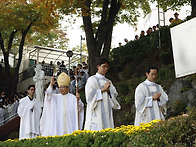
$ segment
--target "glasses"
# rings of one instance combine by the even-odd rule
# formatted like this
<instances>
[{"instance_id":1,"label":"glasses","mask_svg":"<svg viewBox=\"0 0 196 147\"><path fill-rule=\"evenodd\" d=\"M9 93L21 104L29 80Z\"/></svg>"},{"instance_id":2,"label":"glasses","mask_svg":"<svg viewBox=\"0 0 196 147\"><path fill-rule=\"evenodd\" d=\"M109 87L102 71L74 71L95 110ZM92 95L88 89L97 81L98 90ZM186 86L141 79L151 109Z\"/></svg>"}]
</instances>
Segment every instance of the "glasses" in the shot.
<instances>
[{"instance_id":1,"label":"glasses","mask_svg":"<svg viewBox=\"0 0 196 147\"><path fill-rule=\"evenodd\" d=\"M148 75L155 77L157 76L157 74L151 73Z\"/></svg>"},{"instance_id":2,"label":"glasses","mask_svg":"<svg viewBox=\"0 0 196 147\"><path fill-rule=\"evenodd\" d=\"M34 89L30 89L28 90L35 91L35 89Z\"/></svg>"},{"instance_id":3,"label":"glasses","mask_svg":"<svg viewBox=\"0 0 196 147\"><path fill-rule=\"evenodd\" d=\"M109 69L109 66L106 66L104 65L100 67L105 68Z\"/></svg>"}]
</instances>

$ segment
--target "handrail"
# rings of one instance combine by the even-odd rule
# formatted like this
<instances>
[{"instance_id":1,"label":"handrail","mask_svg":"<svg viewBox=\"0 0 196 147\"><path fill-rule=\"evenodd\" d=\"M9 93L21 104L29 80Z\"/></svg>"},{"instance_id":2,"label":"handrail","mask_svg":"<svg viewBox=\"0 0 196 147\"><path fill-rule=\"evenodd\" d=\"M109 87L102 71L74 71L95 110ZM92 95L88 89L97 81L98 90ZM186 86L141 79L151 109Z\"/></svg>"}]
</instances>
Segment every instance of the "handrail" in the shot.
<instances>
[{"instance_id":1,"label":"handrail","mask_svg":"<svg viewBox=\"0 0 196 147\"><path fill-rule=\"evenodd\" d=\"M18 116L18 113L16 113L12 115L5 119L1 122L0 121L0 126L9 121Z\"/></svg>"}]
</instances>

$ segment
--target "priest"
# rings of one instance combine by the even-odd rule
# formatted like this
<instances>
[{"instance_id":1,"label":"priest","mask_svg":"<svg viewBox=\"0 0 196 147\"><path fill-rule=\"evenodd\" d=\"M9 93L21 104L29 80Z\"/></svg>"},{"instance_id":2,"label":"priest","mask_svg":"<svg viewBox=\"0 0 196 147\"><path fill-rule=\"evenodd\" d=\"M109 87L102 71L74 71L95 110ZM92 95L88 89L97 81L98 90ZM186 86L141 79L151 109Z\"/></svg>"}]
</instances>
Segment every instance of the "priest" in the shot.
<instances>
[{"instance_id":1,"label":"priest","mask_svg":"<svg viewBox=\"0 0 196 147\"><path fill-rule=\"evenodd\" d=\"M84 108L83 110L84 105L80 99L79 93L75 95L69 93L69 88L70 80L69 76L65 73L63 71L58 77L57 81L59 88L59 94L56 94L52 93L52 88L55 82L55 80L53 76L51 77L51 81L49 86L46 91L45 96L45 98L43 110L43 114L41 118L40 125L41 135L44 136L52 136L59 135L70 134L74 131L82 128L84 116ZM78 118L79 115L79 120ZM77 106L78 103L78 107Z\"/></svg>"},{"instance_id":2,"label":"priest","mask_svg":"<svg viewBox=\"0 0 196 147\"><path fill-rule=\"evenodd\" d=\"M147 123L155 119L164 120L164 116L166 115L166 102L168 101L168 97L161 86L161 85L156 84L155 82L158 72L158 68L155 66L149 66L146 71L146 75L147 79L143 82L138 85L135 91L135 104L136 110L135 121L134 125L137 126L138 126L142 123Z\"/></svg>"},{"instance_id":3,"label":"priest","mask_svg":"<svg viewBox=\"0 0 196 147\"><path fill-rule=\"evenodd\" d=\"M40 125L39 125L41 114L41 102L35 98L33 97L35 92L35 85L30 85L27 90L28 94L29 95L23 98L19 101L19 104L17 112L20 117L20 127L19 136L19 140L27 138L35 138L35 137L40 135Z\"/></svg>"},{"instance_id":4,"label":"priest","mask_svg":"<svg viewBox=\"0 0 196 147\"><path fill-rule=\"evenodd\" d=\"M116 98L118 94L114 86L110 80L105 77L105 75L108 71L109 67L109 62L107 59L103 58L99 58L97 62L97 73L94 75L88 78L85 88L86 101L87 103L86 118L85 125L84 129L89 130L97 130L97 131L108 128L114 128L113 114L112 109L119 109L121 108L119 104L116 99Z\"/></svg>"}]
</instances>

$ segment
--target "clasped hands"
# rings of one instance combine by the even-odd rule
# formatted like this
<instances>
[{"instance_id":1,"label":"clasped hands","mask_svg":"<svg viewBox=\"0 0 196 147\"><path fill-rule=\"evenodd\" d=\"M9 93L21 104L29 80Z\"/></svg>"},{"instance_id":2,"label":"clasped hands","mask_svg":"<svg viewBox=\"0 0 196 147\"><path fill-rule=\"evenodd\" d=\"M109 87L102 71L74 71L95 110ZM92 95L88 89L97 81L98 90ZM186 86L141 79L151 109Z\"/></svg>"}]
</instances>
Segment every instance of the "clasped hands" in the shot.
<instances>
[{"instance_id":1,"label":"clasped hands","mask_svg":"<svg viewBox=\"0 0 196 147\"><path fill-rule=\"evenodd\" d=\"M106 82L104 86L101 90L101 92L109 92L110 84L111 86L111 81L107 81L109 82Z\"/></svg>"},{"instance_id":2,"label":"clasped hands","mask_svg":"<svg viewBox=\"0 0 196 147\"><path fill-rule=\"evenodd\" d=\"M154 94L152 98L154 100L158 100L159 102L161 95L161 94L162 93L158 92Z\"/></svg>"}]
</instances>

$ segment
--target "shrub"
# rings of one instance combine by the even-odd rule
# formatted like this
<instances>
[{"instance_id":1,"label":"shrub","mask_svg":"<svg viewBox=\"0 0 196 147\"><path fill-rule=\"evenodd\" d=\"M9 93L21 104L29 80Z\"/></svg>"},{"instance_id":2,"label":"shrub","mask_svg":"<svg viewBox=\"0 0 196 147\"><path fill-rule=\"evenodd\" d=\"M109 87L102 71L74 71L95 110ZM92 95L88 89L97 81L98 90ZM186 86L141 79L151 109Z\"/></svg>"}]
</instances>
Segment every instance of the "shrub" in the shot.
<instances>
[{"instance_id":1,"label":"shrub","mask_svg":"<svg viewBox=\"0 0 196 147\"><path fill-rule=\"evenodd\" d=\"M142 124L139 126L128 125L128 126L123 125L114 129L109 128L104 130L98 131L93 131L85 130L81 131L79 130L74 132L70 135L66 134L62 136L44 137L38 137L34 139L27 139L18 141L16 140L8 140L4 142L0 142L0 146L5 147L12 147L20 146L18 147L39 146L39 147L46 146L67 146L74 147L78 146L85 147L93 146L91 147L120 146L178 146L196 146L196 108L189 109L189 113L184 115L171 118L165 121L152 120L150 123Z\"/></svg>"}]
</instances>

